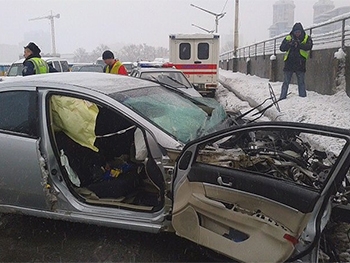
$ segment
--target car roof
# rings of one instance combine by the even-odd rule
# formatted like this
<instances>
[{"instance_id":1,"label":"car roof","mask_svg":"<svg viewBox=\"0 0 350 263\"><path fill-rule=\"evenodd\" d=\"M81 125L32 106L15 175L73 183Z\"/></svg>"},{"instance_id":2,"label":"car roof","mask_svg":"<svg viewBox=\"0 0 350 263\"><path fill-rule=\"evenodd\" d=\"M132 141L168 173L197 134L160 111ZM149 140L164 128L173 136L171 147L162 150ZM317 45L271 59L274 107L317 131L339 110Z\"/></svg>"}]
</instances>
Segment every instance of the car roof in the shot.
<instances>
[{"instance_id":1,"label":"car roof","mask_svg":"<svg viewBox=\"0 0 350 263\"><path fill-rule=\"evenodd\" d=\"M102 74L98 72L59 72L57 73L39 74L16 78L12 78L6 81L0 83L0 89L4 87L24 86L29 87L29 86L36 87L47 87L60 89L66 86L75 86L97 91L105 94L109 94L122 91L153 86L158 86L155 83L138 78L115 74Z\"/></svg>"},{"instance_id":2,"label":"car roof","mask_svg":"<svg viewBox=\"0 0 350 263\"><path fill-rule=\"evenodd\" d=\"M103 69L103 66L99 64L89 63L74 63L73 62L72 67L102 67Z\"/></svg>"},{"instance_id":3,"label":"car roof","mask_svg":"<svg viewBox=\"0 0 350 263\"><path fill-rule=\"evenodd\" d=\"M71 72L75 72L73 71L80 72L85 72L83 71L90 72L103 72L104 67L102 65L98 64L73 64L75 65L71 66Z\"/></svg>"},{"instance_id":4,"label":"car roof","mask_svg":"<svg viewBox=\"0 0 350 263\"><path fill-rule=\"evenodd\" d=\"M72 64L70 65L76 66L91 65L98 65L91 62L90 63L88 62L76 62L78 63L74 62L69 64Z\"/></svg>"},{"instance_id":5,"label":"car roof","mask_svg":"<svg viewBox=\"0 0 350 263\"><path fill-rule=\"evenodd\" d=\"M135 70L138 70L140 72L183 72L180 70L175 68L171 68L155 67L140 67Z\"/></svg>"},{"instance_id":6,"label":"car roof","mask_svg":"<svg viewBox=\"0 0 350 263\"><path fill-rule=\"evenodd\" d=\"M55 61L53 60L60 61L66 61L68 60L56 57L41 57L43 60L48 61ZM22 64L24 62L25 58L23 58L18 60L14 62L12 63L14 64L18 64L18 63Z\"/></svg>"}]
</instances>

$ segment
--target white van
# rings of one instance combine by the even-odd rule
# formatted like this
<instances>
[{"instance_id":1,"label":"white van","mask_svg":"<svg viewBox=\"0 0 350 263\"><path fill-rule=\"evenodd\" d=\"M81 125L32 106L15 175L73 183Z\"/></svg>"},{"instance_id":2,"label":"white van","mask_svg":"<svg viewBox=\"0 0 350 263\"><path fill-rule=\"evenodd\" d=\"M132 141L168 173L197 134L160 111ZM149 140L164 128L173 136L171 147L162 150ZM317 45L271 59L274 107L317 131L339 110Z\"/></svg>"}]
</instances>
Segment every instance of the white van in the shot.
<instances>
[{"instance_id":1,"label":"white van","mask_svg":"<svg viewBox=\"0 0 350 263\"><path fill-rule=\"evenodd\" d=\"M67 60L55 57L42 57L43 61L44 60L50 65L60 72L69 72L69 65ZM8 69L7 76L10 77L18 76L22 76L23 64L23 63L25 59L23 58L11 64L10 68Z\"/></svg>"},{"instance_id":2,"label":"white van","mask_svg":"<svg viewBox=\"0 0 350 263\"><path fill-rule=\"evenodd\" d=\"M186 76L203 96L207 96L214 97L217 89L218 83L219 55L219 50L220 46L219 39L219 35L215 34L171 34L169 37L169 51L170 55L169 60L176 68L182 70Z\"/></svg>"}]
</instances>

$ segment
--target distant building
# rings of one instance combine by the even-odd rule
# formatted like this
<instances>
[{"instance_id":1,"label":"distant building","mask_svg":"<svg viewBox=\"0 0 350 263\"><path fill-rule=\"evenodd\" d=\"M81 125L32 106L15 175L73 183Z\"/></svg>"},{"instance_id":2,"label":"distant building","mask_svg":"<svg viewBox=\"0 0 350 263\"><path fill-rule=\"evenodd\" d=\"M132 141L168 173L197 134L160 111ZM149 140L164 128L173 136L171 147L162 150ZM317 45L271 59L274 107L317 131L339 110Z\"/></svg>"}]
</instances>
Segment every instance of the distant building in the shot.
<instances>
[{"instance_id":1,"label":"distant building","mask_svg":"<svg viewBox=\"0 0 350 263\"><path fill-rule=\"evenodd\" d=\"M313 18L313 23L316 24L325 21L322 17L322 14L326 13L329 11L334 9L335 7L333 1L329 0L319 0L319 1L315 3L313 7L314 11Z\"/></svg>"},{"instance_id":2,"label":"distant building","mask_svg":"<svg viewBox=\"0 0 350 263\"><path fill-rule=\"evenodd\" d=\"M285 33L289 32L292 27L293 27L294 21L294 13L295 5L293 0L278 0L273 6L273 24L269 29L270 33L270 37L272 37Z\"/></svg>"},{"instance_id":3,"label":"distant building","mask_svg":"<svg viewBox=\"0 0 350 263\"><path fill-rule=\"evenodd\" d=\"M269 34L271 38L279 35L289 33L294 24L294 13L295 5L293 0L278 0L273 6L273 23L269 29L270 34ZM316 24L322 23L336 17L350 12L350 5L336 8L332 0L318 0L313 6L314 11L313 16L313 23ZM324 26L321 28L317 28L313 30L312 34L318 34L325 33L341 29L340 28L340 23L334 23L328 26Z\"/></svg>"},{"instance_id":4,"label":"distant building","mask_svg":"<svg viewBox=\"0 0 350 263\"><path fill-rule=\"evenodd\" d=\"M334 18L350 12L350 5L341 7L335 8L334 7L333 1L327 0L320 0L313 6L314 10L314 14L313 19L314 24L317 24L325 22ZM313 34L317 34L330 32L338 30L341 28L341 23L333 23L333 24L314 29Z\"/></svg>"}]
</instances>

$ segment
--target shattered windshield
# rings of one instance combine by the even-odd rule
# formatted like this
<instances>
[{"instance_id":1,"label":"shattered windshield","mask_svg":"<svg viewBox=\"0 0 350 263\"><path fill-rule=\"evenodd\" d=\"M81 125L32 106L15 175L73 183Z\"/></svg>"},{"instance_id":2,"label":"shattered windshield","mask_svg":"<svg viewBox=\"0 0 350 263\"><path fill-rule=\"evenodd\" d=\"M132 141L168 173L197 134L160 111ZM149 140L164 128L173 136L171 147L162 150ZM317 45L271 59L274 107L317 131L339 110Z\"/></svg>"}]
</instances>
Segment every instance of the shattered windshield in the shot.
<instances>
[{"instance_id":1,"label":"shattered windshield","mask_svg":"<svg viewBox=\"0 0 350 263\"><path fill-rule=\"evenodd\" d=\"M162 72L144 72L141 74L141 78L146 79L156 80L162 83L164 83L172 86L177 88L181 87L184 88L192 88L192 86L184 75L178 72L170 72L164 71Z\"/></svg>"},{"instance_id":2,"label":"shattered windshield","mask_svg":"<svg viewBox=\"0 0 350 263\"><path fill-rule=\"evenodd\" d=\"M145 88L116 93L111 96L133 110L182 142L185 143L216 130L216 127L224 121L227 117L225 112L219 103L208 100L191 100L164 88L157 86L155 87Z\"/></svg>"}]
</instances>

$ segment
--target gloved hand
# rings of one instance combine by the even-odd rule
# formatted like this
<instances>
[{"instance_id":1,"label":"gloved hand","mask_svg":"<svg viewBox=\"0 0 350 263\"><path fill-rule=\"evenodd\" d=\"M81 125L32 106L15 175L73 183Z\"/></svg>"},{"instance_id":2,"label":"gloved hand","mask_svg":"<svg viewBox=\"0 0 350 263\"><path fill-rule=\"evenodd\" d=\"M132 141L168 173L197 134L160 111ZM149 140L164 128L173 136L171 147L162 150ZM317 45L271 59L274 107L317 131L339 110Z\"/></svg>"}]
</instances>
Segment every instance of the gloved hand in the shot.
<instances>
[{"instance_id":1,"label":"gloved hand","mask_svg":"<svg viewBox=\"0 0 350 263\"><path fill-rule=\"evenodd\" d=\"M300 44L301 43L297 40L293 39L290 41L288 42L290 43L288 43L291 48L297 48Z\"/></svg>"},{"instance_id":2,"label":"gloved hand","mask_svg":"<svg viewBox=\"0 0 350 263\"><path fill-rule=\"evenodd\" d=\"M296 48L300 45L300 41L298 40L292 40L295 42L293 43L295 48Z\"/></svg>"}]
</instances>

